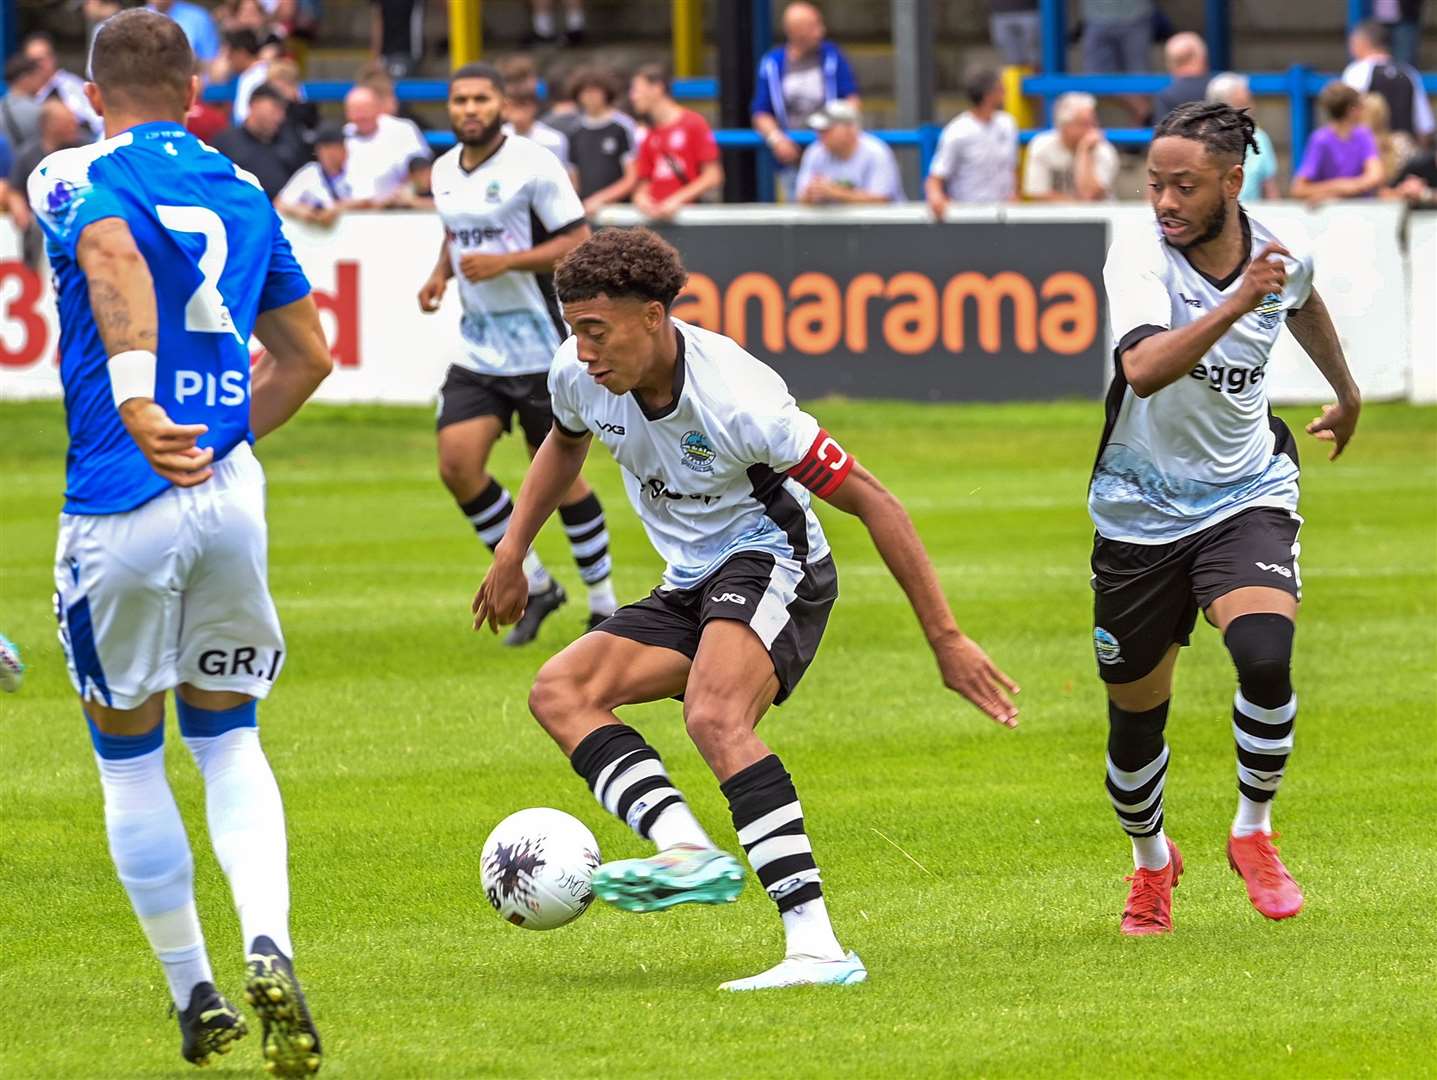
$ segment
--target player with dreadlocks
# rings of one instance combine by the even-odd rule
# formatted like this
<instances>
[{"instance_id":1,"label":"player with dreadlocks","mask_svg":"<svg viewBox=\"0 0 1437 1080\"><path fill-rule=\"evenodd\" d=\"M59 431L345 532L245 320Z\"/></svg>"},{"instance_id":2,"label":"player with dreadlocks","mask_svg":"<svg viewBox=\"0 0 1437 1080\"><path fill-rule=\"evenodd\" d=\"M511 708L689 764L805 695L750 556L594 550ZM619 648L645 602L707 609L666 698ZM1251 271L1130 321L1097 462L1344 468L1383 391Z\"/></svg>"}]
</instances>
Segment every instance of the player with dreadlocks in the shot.
<instances>
[{"instance_id":1,"label":"player with dreadlocks","mask_svg":"<svg viewBox=\"0 0 1437 1080\"><path fill-rule=\"evenodd\" d=\"M1270 353L1284 322L1332 387L1338 399L1305 429L1340 454L1354 433L1361 402L1328 311L1312 285L1312 258L1294 254L1238 204L1245 150L1256 149L1251 116L1223 104L1193 103L1179 107L1157 127L1148 157L1149 198L1157 220L1136 242L1115 242L1103 270L1116 353L1105 426L1091 481L1088 504L1096 529L1092 559L1097 667L1108 693L1107 789L1121 824L1132 840L1135 869L1121 927L1124 934L1157 934L1172 930L1171 893L1182 871L1182 857L1164 832L1164 784L1169 755L1163 735L1179 647L1188 644L1199 608L1222 635L1238 674L1233 717L1239 796L1226 850L1256 909L1272 920L1297 915L1304 898L1274 849L1270 810L1293 744L1296 702L1289 675L1299 591L1298 449L1290 432L1268 407L1265 379Z\"/></svg>"}]
</instances>

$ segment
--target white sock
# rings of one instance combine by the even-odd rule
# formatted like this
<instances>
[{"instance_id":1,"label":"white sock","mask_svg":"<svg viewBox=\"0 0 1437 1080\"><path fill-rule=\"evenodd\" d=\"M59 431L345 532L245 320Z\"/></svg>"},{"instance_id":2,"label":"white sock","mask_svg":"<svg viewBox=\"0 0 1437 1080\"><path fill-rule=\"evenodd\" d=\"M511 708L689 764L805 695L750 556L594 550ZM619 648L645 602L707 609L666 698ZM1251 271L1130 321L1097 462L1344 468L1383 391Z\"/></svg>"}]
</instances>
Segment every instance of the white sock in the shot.
<instances>
[{"instance_id":1,"label":"white sock","mask_svg":"<svg viewBox=\"0 0 1437 1080\"><path fill-rule=\"evenodd\" d=\"M1160 870L1167 866L1170 860L1170 852L1165 832L1160 830L1156 835L1147 837L1131 837L1134 863L1136 869Z\"/></svg>"},{"instance_id":2,"label":"white sock","mask_svg":"<svg viewBox=\"0 0 1437 1080\"><path fill-rule=\"evenodd\" d=\"M541 12L535 11L532 20L533 32L540 37L552 37L556 32L556 21L553 12Z\"/></svg>"},{"instance_id":3,"label":"white sock","mask_svg":"<svg viewBox=\"0 0 1437 1080\"><path fill-rule=\"evenodd\" d=\"M820 896L781 913L786 939L786 957L801 956L812 957L824 960L842 960L845 954L833 931L823 898Z\"/></svg>"},{"instance_id":4,"label":"white sock","mask_svg":"<svg viewBox=\"0 0 1437 1080\"><path fill-rule=\"evenodd\" d=\"M649 838L660 851L681 844L713 849L714 845L685 802L677 802L666 808L655 821L649 831Z\"/></svg>"},{"instance_id":5,"label":"white sock","mask_svg":"<svg viewBox=\"0 0 1437 1080\"><path fill-rule=\"evenodd\" d=\"M594 614L606 616L613 614L617 609L618 605L611 578L606 578L602 581L589 587L588 591L590 612Z\"/></svg>"},{"instance_id":6,"label":"white sock","mask_svg":"<svg viewBox=\"0 0 1437 1080\"><path fill-rule=\"evenodd\" d=\"M552 583L552 579L536 553L531 550L526 555L522 564L528 585L530 595L548 589Z\"/></svg>"},{"instance_id":7,"label":"white sock","mask_svg":"<svg viewBox=\"0 0 1437 1080\"><path fill-rule=\"evenodd\" d=\"M1238 808L1232 828L1232 835L1236 837L1245 837L1258 832L1272 833L1271 816L1272 800L1258 802L1250 799L1244 795L1239 794Z\"/></svg>"},{"instance_id":8,"label":"white sock","mask_svg":"<svg viewBox=\"0 0 1437 1080\"><path fill-rule=\"evenodd\" d=\"M204 777L209 830L216 857L230 884L246 950L257 936L267 935L284 954L293 956L289 928L289 886L287 868L287 845L283 808L278 787L254 727L239 727L213 737L188 737L184 739Z\"/></svg>"},{"instance_id":9,"label":"white sock","mask_svg":"<svg viewBox=\"0 0 1437 1080\"><path fill-rule=\"evenodd\" d=\"M119 876L149 942L163 968L173 1001L178 1009L187 1008L194 985L213 979L193 898L193 862L185 830L165 774L163 745L151 751L132 757L115 759L96 756L104 798L105 818L110 850Z\"/></svg>"}]
</instances>

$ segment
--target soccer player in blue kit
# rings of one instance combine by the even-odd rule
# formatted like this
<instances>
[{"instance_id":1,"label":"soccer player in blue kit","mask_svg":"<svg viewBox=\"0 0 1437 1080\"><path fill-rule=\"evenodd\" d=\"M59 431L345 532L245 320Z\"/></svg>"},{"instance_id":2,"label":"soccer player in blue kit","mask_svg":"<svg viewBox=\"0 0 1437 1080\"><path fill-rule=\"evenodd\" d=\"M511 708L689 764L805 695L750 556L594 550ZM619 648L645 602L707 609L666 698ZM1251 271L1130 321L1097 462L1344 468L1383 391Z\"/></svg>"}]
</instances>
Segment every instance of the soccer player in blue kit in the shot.
<instances>
[{"instance_id":1,"label":"soccer player in blue kit","mask_svg":"<svg viewBox=\"0 0 1437 1080\"><path fill-rule=\"evenodd\" d=\"M266 1069L278 1077L308 1076L320 1065L320 1044L291 963L286 833L279 790L256 733L256 706L281 672L285 646L268 588L264 474L249 445L291 417L330 371L330 357L310 290L258 181L184 130L183 119L198 92L191 49L177 24L159 14L135 8L102 23L93 41L87 97L105 122L105 140L48 156L30 177L28 197L44 230L56 281L62 333L61 360L70 443L55 572L61 639L90 730L100 775L110 852L142 927L161 964L179 1017L184 1058L199 1065L246 1033L245 1020L215 987L194 900L192 854L164 769L165 696L174 690L181 735L204 776L209 831L219 864L230 882L246 949L246 996L262 1019ZM247 341L253 331L267 350L252 371Z\"/></svg>"}]
</instances>

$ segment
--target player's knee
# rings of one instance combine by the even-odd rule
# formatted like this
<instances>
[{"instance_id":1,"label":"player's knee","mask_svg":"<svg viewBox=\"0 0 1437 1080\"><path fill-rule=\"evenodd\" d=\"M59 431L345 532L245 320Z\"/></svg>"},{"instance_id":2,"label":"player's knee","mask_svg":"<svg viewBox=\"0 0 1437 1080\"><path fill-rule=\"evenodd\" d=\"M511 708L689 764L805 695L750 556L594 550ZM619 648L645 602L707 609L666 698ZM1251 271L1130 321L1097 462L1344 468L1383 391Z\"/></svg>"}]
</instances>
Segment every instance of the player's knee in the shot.
<instances>
[{"instance_id":1,"label":"player's knee","mask_svg":"<svg viewBox=\"0 0 1437 1080\"><path fill-rule=\"evenodd\" d=\"M1109 732L1107 748L1108 756L1117 769L1129 772L1136 771L1155 759L1161 753L1164 742L1164 731L1170 703L1166 700L1154 707L1140 711L1130 711L1109 700Z\"/></svg>"},{"instance_id":2,"label":"player's knee","mask_svg":"<svg viewBox=\"0 0 1437 1080\"><path fill-rule=\"evenodd\" d=\"M684 704L684 718L686 730L692 741L702 750L707 747L716 747L751 730L751 724L719 696L690 694Z\"/></svg>"},{"instance_id":3,"label":"player's knee","mask_svg":"<svg viewBox=\"0 0 1437 1080\"><path fill-rule=\"evenodd\" d=\"M467 498L482 490L488 484L488 478L483 469L476 468L473 462L458 455L445 455L441 454L438 461L438 469L441 480L447 489L458 498Z\"/></svg>"},{"instance_id":4,"label":"player's knee","mask_svg":"<svg viewBox=\"0 0 1437 1080\"><path fill-rule=\"evenodd\" d=\"M530 690L528 705L533 717L550 733L557 733L563 726L566 718L574 715L589 704L583 681L569 666L556 657L541 667Z\"/></svg>"},{"instance_id":5,"label":"player's knee","mask_svg":"<svg viewBox=\"0 0 1437 1080\"><path fill-rule=\"evenodd\" d=\"M1263 612L1241 615L1230 623L1225 634L1225 642L1235 665L1242 694L1251 704L1263 708L1277 708L1287 703L1292 695L1290 668L1295 626L1285 615Z\"/></svg>"}]
</instances>

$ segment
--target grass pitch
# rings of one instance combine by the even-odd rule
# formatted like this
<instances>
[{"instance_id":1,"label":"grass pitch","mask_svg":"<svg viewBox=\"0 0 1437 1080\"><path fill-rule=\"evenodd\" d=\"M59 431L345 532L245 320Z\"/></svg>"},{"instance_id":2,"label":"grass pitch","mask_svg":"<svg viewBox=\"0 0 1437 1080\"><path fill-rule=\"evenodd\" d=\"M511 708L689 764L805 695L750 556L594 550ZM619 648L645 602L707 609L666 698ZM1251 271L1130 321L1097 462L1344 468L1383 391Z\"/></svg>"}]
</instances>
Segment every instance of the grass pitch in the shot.
<instances>
[{"instance_id":1,"label":"grass pitch","mask_svg":"<svg viewBox=\"0 0 1437 1080\"><path fill-rule=\"evenodd\" d=\"M1222 852L1234 798L1230 664L1213 631L1202 627L1180 665L1170 729L1169 825L1188 862L1175 902L1177 933L1163 940L1123 940L1116 931L1130 857L1102 790L1105 706L1091 656L1084 486L1102 416L1098 405L929 407L829 402L814 412L910 506L962 623L1023 686L1021 728L1007 733L943 690L914 620L857 523L825 510L843 591L820 656L792 702L766 719L762 731L795 774L841 939L869 964L867 986L728 997L715 985L769 966L782 952L779 919L752 878L737 906L636 916L600 907L556 933L523 932L496 919L479 890L478 849L491 824L523 805L555 805L588 821L609 858L642 853L641 844L601 810L524 710L528 682L540 661L578 632L582 600L551 620L536 647L515 653L469 631L468 603L488 558L434 478L431 417L425 410L312 408L259 448L270 475L273 583L290 645L287 670L260 716L289 813L297 962L326 1044L324 1077L761 1077L1115 1074L1349 1076L1433 1075L1437 1046L1437 759L1437 410L1370 406L1349 455L1333 466L1305 435L1303 578L1295 679L1301 703L1296 751L1275 812L1284 854L1309 899L1298 919L1272 925L1252 911ZM54 636L49 584L65 444L60 408L0 405L0 627L25 648L31 674L20 696L0 700L0 1000L0 1076L187 1076L163 984L108 860L92 754ZM243 959L226 886L207 846L200 781L170 724L171 775L197 854L197 893L221 989L237 996ZM725 805L669 702L630 710L716 837L736 851ZM620 598L636 599L657 581L658 566L622 496L614 464L597 453L588 469L610 512ZM561 532L550 525L539 549L576 598L582 596ZM262 1076L254 1035L212 1072ZM506 441L494 471L517 489L519 448ZM1286 411L1295 430L1311 411Z\"/></svg>"}]
</instances>

